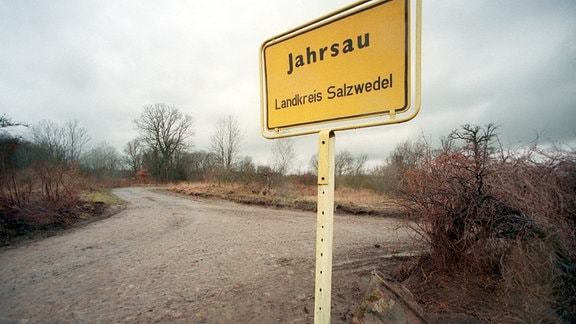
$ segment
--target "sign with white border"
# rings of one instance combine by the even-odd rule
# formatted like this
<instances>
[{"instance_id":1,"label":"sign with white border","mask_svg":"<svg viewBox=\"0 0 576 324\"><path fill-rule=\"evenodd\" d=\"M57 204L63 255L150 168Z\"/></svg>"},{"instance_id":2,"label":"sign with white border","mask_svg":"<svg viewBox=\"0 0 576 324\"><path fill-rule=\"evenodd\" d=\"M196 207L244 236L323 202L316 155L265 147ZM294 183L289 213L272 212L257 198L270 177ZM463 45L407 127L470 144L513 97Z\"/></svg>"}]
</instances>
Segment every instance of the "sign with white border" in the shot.
<instances>
[{"instance_id":1,"label":"sign with white border","mask_svg":"<svg viewBox=\"0 0 576 324\"><path fill-rule=\"evenodd\" d=\"M316 132L335 122L363 120L369 118L403 113L409 110L411 102L411 59L410 0L366 1L347 8L264 42L261 49L261 73L262 131L265 137L282 137L282 130L298 135L297 129L306 129L308 133ZM364 127L361 123L348 123L348 128Z\"/></svg>"}]
</instances>

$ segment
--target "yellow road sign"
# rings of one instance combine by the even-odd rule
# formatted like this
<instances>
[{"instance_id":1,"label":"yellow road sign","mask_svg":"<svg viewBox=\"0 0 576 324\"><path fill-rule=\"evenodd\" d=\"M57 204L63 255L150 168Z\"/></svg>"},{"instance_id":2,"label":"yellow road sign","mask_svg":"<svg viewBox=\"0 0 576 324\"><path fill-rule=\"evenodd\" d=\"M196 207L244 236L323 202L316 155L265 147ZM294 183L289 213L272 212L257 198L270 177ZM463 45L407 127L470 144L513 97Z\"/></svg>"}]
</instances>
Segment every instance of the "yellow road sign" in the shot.
<instances>
[{"instance_id":1,"label":"yellow road sign","mask_svg":"<svg viewBox=\"0 0 576 324\"><path fill-rule=\"evenodd\" d=\"M411 91L410 8L410 0L390 0L365 3L348 8L267 41L262 45L261 54L262 104L262 123L263 133L306 127L347 120L353 120L406 112L410 106ZM350 128L358 128L353 124Z\"/></svg>"},{"instance_id":2,"label":"yellow road sign","mask_svg":"<svg viewBox=\"0 0 576 324\"><path fill-rule=\"evenodd\" d=\"M334 198L335 131L354 128L374 126L408 121L418 113L420 106L420 68L421 0L366 0L264 42L260 53L261 103L261 114L262 132L265 137L273 138L319 133L318 170L318 192L314 323L330 323ZM415 2L415 20L411 19L411 2ZM415 107L411 109L411 100Z\"/></svg>"}]
</instances>

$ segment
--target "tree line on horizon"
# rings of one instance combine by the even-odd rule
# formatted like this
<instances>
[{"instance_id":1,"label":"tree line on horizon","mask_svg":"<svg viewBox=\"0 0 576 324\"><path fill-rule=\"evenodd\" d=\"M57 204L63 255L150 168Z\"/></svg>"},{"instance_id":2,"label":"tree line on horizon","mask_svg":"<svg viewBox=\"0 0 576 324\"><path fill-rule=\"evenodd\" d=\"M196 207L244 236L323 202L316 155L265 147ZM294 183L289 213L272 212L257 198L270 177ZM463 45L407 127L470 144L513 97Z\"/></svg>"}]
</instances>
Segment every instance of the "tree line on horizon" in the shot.
<instances>
[{"instance_id":1,"label":"tree line on horizon","mask_svg":"<svg viewBox=\"0 0 576 324\"><path fill-rule=\"evenodd\" d=\"M82 127L77 120L67 120L60 124L50 120L43 120L33 125L13 121L6 115L1 115L0 139L2 164L0 172L4 173L9 170L23 170L38 162L59 164L68 168L73 166L85 175L99 179L133 178L144 173L149 181L164 183L178 181L248 182L273 178L277 179L293 174L293 161L295 157L294 145L291 139L274 140L271 151L275 158L271 165L256 165L250 156L242 154L242 130L236 118L232 115L221 118L215 125L214 130L206 149L195 151L190 143L194 133L192 116L181 113L177 107L163 103L144 106L141 115L133 121L133 126L138 132L138 136L127 143L121 153L113 146L105 142L101 142L90 145L91 139L86 128ZM385 175L390 176L391 170L405 168L409 157L404 162L395 157L368 171L366 167L367 155L354 156L347 149L336 153L336 175L343 179L348 178L351 185L367 181L361 177ZM317 166L317 156L313 155L310 159L308 169L304 174L315 174ZM26 127L27 131L24 137L12 136L9 130L14 127ZM393 191L392 186L372 185L376 191ZM408 142L400 149L407 150L412 149Z\"/></svg>"}]
</instances>

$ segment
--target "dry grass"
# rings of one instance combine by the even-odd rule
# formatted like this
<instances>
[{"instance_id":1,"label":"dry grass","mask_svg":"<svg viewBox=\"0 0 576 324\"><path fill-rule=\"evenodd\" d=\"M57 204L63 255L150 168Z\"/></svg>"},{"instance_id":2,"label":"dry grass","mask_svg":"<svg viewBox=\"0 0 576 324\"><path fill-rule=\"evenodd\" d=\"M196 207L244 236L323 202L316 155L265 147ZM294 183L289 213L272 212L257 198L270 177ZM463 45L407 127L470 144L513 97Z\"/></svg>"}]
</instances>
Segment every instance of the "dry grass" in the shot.
<instances>
[{"instance_id":1,"label":"dry grass","mask_svg":"<svg viewBox=\"0 0 576 324\"><path fill-rule=\"evenodd\" d=\"M335 191L335 201L341 203L347 203L345 202L360 204L375 205L379 205L389 203L396 204L396 200L390 197L376 192L372 190L366 189L356 189L345 187L338 187Z\"/></svg>"},{"instance_id":2,"label":"dry grass","mask_svg":"<svg viewBox=\"0 0 576 324\"><path fill-rule=\"evenodd\" d=\"M213 197L230 200L241 203L283 208L289 208L303 210L316 210L317 200L317 190L316 186L305 185L297 183L286 183L279 185L275 188L268 190L257 184L224 184L200 182L184 183L168 185L168 190L191 196ZM367 189L353 189L345 187L338 187L335 193L336 213L347 213L361 215L371 215L399 217L404 213L394 199Z\"/></svg>"},{"instance_id":3,"label":"dry grass","mask_svg":"<svg viewBox=\"0 0 576 324\"><path fill-rule=\"evenodd\" d=\"M116 196L112 194L109 190L92 190L94 191L89 191L81 193L81 199L92 203L101 202L107 205L119 205L124 203L124 201L120 199Z\"/></svg>"}]
</instances>

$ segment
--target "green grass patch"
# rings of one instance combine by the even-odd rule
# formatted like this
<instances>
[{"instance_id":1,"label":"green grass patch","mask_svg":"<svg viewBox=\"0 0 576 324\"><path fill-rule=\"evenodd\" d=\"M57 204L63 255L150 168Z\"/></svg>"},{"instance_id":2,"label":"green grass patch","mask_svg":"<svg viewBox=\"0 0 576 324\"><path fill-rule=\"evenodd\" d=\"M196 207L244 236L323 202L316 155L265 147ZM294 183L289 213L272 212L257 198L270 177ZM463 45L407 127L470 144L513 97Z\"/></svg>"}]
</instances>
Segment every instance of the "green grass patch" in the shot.
<instances>
[{"instance_id":1,"label":"green grass patch","mask_svg":"<svg viewBox=\"0 0 576 324\"><path fill-rule=\"evenodd\" d=\"M82 194L82 199L91 202L102 202L108 205L120 205L126 202L112 194L110 190L96 190L92 191L86 192Z\"/></svg>"}]
</instances>

